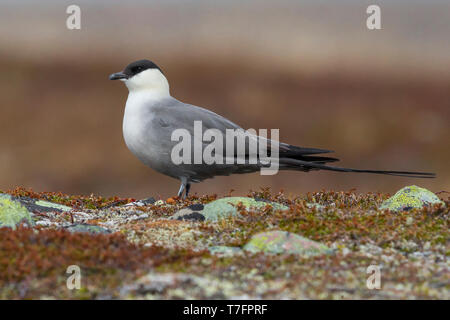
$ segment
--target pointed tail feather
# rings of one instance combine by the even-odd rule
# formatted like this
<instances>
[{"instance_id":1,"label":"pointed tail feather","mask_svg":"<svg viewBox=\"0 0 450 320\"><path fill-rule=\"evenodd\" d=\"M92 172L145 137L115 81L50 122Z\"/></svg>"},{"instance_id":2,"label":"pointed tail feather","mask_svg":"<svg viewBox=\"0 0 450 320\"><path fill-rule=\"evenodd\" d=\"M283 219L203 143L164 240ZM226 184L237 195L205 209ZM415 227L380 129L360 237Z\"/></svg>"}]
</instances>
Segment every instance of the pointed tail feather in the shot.
<instances>
[{"instance_id":1,"label":"pointed tail feather","mask_svg":"<svg viewBox=\"0 0 450 320\"><path fill-rule=\"evenodd\" d=\"M291 166L298 167L299 170L306 169L319 169L340 172L346 172L367 173L388 175L409 177L416 178L435 178L437 174L433 173L418 172L400 171L394 171L376 170L358 169L329 166L321 163L304 161L295 159L281 158L280 160L280 164L285 164Z\"/></svg>"}]
</instances>

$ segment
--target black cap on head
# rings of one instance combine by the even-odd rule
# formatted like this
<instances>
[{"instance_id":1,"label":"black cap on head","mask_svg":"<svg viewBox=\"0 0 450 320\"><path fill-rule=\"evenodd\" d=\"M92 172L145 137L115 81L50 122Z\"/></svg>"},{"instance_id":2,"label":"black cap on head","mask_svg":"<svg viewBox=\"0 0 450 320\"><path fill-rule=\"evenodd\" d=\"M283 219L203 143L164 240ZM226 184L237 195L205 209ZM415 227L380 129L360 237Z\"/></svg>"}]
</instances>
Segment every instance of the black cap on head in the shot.
<instances>
[{"instance_id":1,"label":"black cap on head","mask_svg":"<svg viewBox=\"0 0 450 320\"><path fill-rule=\"evenodd\" d=\"M150 69L157 69L161 71L162 74L162 70L153 62L149 60L142 60L136 61L130 64L124 69L124 73L128 75L130 77L135 75L145 70Z\"/></svg>"},{"instance_id":2,"label":"black cap on head","mask_svg":"<svg viewBox=\"0 0 450 320\"><path fill-rule=\"evenodd\" d=\"M124 79L128 79L139 73L148 69L157 69L162 73L163 73L161 69L153 62L149 60L139 60L131 63L125 68L123 72L117 73L110 75L110 80Z\"/></svg>"}]
</instances>

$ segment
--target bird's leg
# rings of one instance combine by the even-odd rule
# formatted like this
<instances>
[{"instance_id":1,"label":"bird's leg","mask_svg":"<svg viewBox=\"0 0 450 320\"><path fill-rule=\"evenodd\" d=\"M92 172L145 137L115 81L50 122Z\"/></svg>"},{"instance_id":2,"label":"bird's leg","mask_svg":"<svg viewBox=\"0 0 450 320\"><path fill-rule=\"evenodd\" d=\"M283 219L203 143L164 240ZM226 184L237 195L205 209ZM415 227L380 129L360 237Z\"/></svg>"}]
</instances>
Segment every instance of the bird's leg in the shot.
<instances>
[{"instance_id":1,"label":"bird's leg","mask_svg":"<svg viewBox=\"0 0 450 320\"><path fill-rule=\"evenodd\" d=\"M189 191L190 185L186 177L182 177L180 178L181 184L178 194L178 197L182 197L184 199L186 198L187 194ZM183 197L183 193L186 189L186 193Z\"/></svg>"},{"instance_id":2,"label":"bird's leg","mask_svg":"<svg viewBox=\"0 0 450 320\"><path fill-rule=\"evenodd\" d=\"M185 189L185 198L187 198L190 190L191 184L189 183L187 183Z\"/></svg>"},{"instance_id":3,"label":"bird's leg","mask_svg":"<svg viewBox=\"0 0 450 320\"><path fill-rule=\"evenodd\" d=\"M182 196L185 189L185 183L183 182L181 182L180 188L178 192L178 197L181 197Z\"/></svg>"}]
</instances>

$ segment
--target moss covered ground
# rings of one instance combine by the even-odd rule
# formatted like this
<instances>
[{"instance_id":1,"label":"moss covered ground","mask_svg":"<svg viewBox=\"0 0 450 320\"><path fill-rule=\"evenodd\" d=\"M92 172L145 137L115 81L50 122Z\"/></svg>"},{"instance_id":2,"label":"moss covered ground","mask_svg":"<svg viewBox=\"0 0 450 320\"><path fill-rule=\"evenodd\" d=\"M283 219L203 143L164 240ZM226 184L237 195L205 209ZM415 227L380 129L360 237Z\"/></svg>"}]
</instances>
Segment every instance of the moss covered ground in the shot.
<instances>
[{"instance_id":1,"label":"moss covered ground","mask_svg":"<svg viewBox=\"0 0 450 320\"><path fill-rule=\"evenodd\" d=\"M378 193L359 194L353 190L345 192L323 191L288 197L283 192L274 193L265 187L246 196L278 202L290 208L286 211L275 211L268 206L259 211L240 210L240 215L216 222L168 220L176 211L189 205L199 203L205 204L217 199L216 195L193 196L185 200L171 198L159 203L137 207L124 205L135 199L107 198L96 196L72 196L59 193L38 193L20 188L8 191L10 195L31 197L74 207L74 212L35 214L36 227L0 228L0 299L7 299L129 299L213 299L236 298L292 299L450 299L450 277L448 257L450 253L449 230L449 202L448 193L437 194L446 204L399 212L377 209L389 195ZM333 254L310 257L301 257L294 255L253 254L242 250L232 254L214 254L207 249L212 246L243 247L256 232L279 230L291 232L324 244L333 249ZM72 233L61 227L72 223L88 223L108 228L112 234ZM78 265L81 271L81 289L69 290L66 285L69 276L66 272L69 265ZM370 274L366 270L371 264L381 267L381 289L369 289L366 284ZM323 206L310 206L312 202Z\"/></svg>"}]
</instances>

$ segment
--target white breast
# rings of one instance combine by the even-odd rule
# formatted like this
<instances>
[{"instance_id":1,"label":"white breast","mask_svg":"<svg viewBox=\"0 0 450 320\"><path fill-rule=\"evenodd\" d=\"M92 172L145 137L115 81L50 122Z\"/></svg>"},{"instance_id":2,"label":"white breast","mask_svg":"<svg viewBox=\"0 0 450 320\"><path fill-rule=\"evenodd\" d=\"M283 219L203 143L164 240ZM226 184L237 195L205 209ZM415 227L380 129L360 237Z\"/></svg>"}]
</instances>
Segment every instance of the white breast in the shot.
<instances>
[{"instance_id":1,"label":"white breast","mask_svg":"<svg viewBox=\"0 0 450 320\"><path fill-rule=\"evenodd\" d=\"M154 150L152 148L152 144L151 123L153 119L153 116L151 108L153 97L147 93L143 92L133 93L130 92L126 105L123 121L123 134L125 142L130 151L143 162L147 165L151 166L152 158L154 154Z\"/></svg>"},{"instance_id":2,"label":"white breast","mask_svg":"<svg viewBox=\"0 0 450 320\"><path fill-rule=\"evenodd\" d=\"M126 80L125 83L129 90L123 122L123 134L125 142L130 151L145 164L157 170L161 170L161 142L157 140L157 135L154 134L158 128L153 128L154 114L151 109L156 105L160 105L164 99L170 98L169 87L168 81L162 73L157 69L148 69Z\"/></svg>"}]
</instances>

